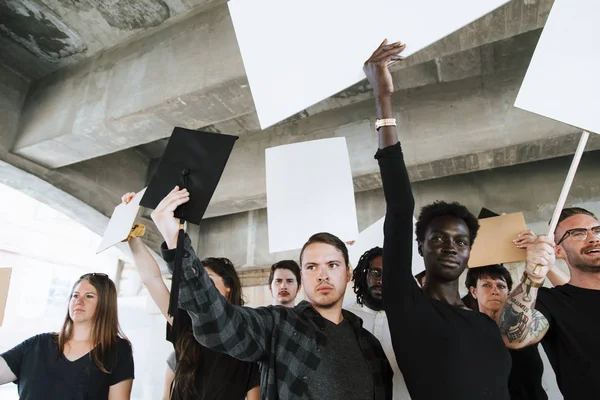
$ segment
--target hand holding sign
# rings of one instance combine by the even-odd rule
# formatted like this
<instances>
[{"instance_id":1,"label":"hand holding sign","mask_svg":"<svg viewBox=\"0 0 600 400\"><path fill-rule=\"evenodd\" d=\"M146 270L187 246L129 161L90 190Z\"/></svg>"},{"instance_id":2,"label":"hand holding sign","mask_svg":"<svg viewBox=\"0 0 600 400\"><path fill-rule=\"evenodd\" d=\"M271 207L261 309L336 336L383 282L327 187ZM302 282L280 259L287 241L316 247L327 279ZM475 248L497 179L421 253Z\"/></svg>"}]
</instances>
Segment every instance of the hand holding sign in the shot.
<instances>
[{"instance_id":1,"label":"hand holding sign","mask_svg":"<svg viewBox=\"0 0 600 400\"><path fill-rule=\"evenodd\" d=\"M596 46L597 38L597 30L595 19L600 9L599 3L595 0L556 0L553 6L535 51L515 103L516 107L583 129L582 135L554 212L547 236L553 238L560 214L564 206L572 184L582 155L588 140L590 131L600 134L600 116L596 109L596 100L600 87L600 79L598 73L600 66L600 56L598 52L588 50ZM571 56L565 57L562 51L568 47ZM549 80L554 83L548 85Z\"/></svg>"},{"instance_id":2,"label":"hand holding sign","mask_svg":"<svg viewBox=\"0 0 600 400\"><path fill-rule=\"evenodd\" d=\"M527 260L525 270L528 278L535 283L541 283L544 281L549 269L554 266L555 260L554 242L551 238L544 236L539 236L534 242L527 245Z\"/></svg>"}]
</instances>

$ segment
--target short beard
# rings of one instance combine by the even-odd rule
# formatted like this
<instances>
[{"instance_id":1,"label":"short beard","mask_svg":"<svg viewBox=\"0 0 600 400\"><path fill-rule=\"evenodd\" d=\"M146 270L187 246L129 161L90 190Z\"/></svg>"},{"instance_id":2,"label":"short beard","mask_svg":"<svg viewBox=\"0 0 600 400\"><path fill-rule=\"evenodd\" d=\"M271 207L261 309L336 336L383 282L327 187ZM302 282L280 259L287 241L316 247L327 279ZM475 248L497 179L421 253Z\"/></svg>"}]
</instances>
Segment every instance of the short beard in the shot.
<instances>
[{"instance_id":1,"label":"short beard","mask_svg":"<svg viewBox=\"0 0 600 400\"><path fill-rule=\"evenodd\" d=\"M290 299L284 302L285 301L279 301L278 299L279 304L284 305L286 305L294 302L295 300L295 298L290 298Z\"/></svg>"},{"instance_id":2,"label":"short beard","mask_svg":"<svg viewBox=\"0 0 600 400\"><path fill-rule=\"evenodd\" d=\"M572 263L572 267L582 272L591 273L600 273L600 266L595 266L578 263L574 263L573 265Z\"/></svg>"},{"instance_id":3,"label":"short beard","mask_svg":"<svg viewBox=\"0 0 600 400\"><path fill-rule=\"evenodd\" d=\"M383 309L383 303L382 299L375 299L371 294L369 290L367 290L367 291L364 295L363 301L363 305L367 306L367 308L375 307L379 310Z\"/></svg>"},{"instance_id":4,"label":"short beard","mask_svg":"<svg viewBox=\"0 0 600 400\"><path fill-rule=\"evenodd\" d=\"M569 254L567 253L566 261L574 268L582 272L589 273L600 273L600 265L596 265L590 264L585 262L582 257L578 254L574 254L574 257L569 257ZM573 262L570 262L572 258Z\"/></svg>"},{"instance_id":5,"label":"short beard","mask_svg":"<svg viewBox=\"0 0 600 400\"><path fill-rule=\"evenodd\" d=\"M335 306L341 301L343 297L341 297L329 303L327 303L325 304L314 301L309 297L308 299L311 304L320 308L327 309L333 308Z\"/></svg>"}]
</instances>

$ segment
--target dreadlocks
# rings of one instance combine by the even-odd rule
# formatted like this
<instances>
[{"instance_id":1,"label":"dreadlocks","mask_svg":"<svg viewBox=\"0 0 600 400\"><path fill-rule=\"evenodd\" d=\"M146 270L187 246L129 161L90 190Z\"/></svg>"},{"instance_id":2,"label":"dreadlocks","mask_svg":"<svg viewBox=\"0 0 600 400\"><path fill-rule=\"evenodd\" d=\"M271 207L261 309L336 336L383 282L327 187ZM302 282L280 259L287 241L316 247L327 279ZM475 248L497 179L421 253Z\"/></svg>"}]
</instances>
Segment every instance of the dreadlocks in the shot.
<instances>
[{"instance_id":1,"label":"dreadlocks","mask_svg":"<svg viewBox=\"0 0 600 400\"><path fill-rule=\"evenodd\" d=\"M359 305L363 304L364 296L368 289L367 286L367 274L372 261L376 258L383 255L383 249L379 247L374 247L363 254L360 258L355 269L354 270L352 279L354 283L353 288L355 294Z\"/></svg>"}]
</instances>

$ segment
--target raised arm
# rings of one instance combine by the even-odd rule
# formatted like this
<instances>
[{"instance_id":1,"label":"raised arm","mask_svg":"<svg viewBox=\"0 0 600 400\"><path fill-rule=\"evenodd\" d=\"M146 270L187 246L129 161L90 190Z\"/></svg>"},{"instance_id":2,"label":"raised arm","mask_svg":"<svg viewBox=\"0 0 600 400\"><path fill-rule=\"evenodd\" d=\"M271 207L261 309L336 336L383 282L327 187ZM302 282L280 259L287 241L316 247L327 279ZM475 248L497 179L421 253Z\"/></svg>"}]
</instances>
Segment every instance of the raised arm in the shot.
<instances>
[{"instance_id":1,"label":"raised arm","mask_svg":"<svg viewBox=\"0 0 600 400\"><path fill-rule=\"evenodd\" d=\"M257 309L231 305L216 289L192 247L190 238L186 235L184 243L184 252L179 299L179 308L186 310L191 317L196 340L203 345L216 351L225 353L244 361L258 361L264 358L267 352L267 344L274 328L274 317L272 309L262 307ZM174 210L180 205L190 200L186 189L181 190L177 187L163 199L152 214L152 218L165 240L163 247L163 256L168 263L174 264L176 241L178 230L178 222L174 217Z\"/></svg>"},{"instance_id":2,"label":"raised arm","mask_svg":"<svg viewBox=\"0 0 600 400\"><path fill-rule=\"evenodd\" d=\"M170 324L172 324L172 317L168 315L168 309L170 293L164 281L159 267L154 258L150 253L141 239L136 237L130 239L128 243L133 255L134 263L140 275L141 280L155 303Z\"/></svg>"},{"instance_id":3,"label":"raised arm","mask_svg":"<svg viewBox=\"0 0 600 400\"><path fill-rule=\"evenodd\" d=\"M17 378L17 377L10 368L4 358L0 356L0 385L2 385L6 383L13 382L18 379Z\"/></svg>"},{"instance_id":4,"label":"raised arm","mask_svg":"<svg viewBox=\"0 0 600 400\"><path fill-rule=\"evenodd\" d=\"M134 262L143 284L147 289L151 297L169 323L172 324L172 318L168 314L168 309L170 293L164 281L159 267L154 258L150 253L141 239L137 237L131 237L128 242L130 248L133 256ZM131 192L123 195L121 200L125 203L129 203L136 193Z\"/></svg>"},{"instance_id":5,"label":"raised arm","mask_svg":"<svg viewBox=\"0 0 600 400\"><path fill-rule=\"evenodd\" d=\"M391 62L404 60L398 54L405 49L406 45L399 42L388 44L386 38L379 47L365 63L363 69L374 93L378 119L394 119L392 103L391 99L394 88L392 77L388 67ZM383 149L399 142L396 126L388 125L380 128L378 132L379 144L379 149Z\"/></svg>"},{"instance_id":6,"label":"raised arm","mask_svg":"<svg viewBox=\"0 0 600 400\"><path fill-rule=\"evenodd\" d=\"M384 306L386 311L392 308L394 312L388 313L388 318L395 318L396 311L423 296L412 275L412 241L414 201L408 175L399 142L396 125L381 126L378 131L379 149L376 155L379 163L386 205L386 215L384 229L384 250L383 261L384 265L383 292ZM388 65L392 62L404 59L398 55L406 46L400 43L387 44L386 39L364 64L364 70L375 95L378 120L394 119L391 99L394 87Z\"/></svg>"},{"instance_id":7,"label":"raised arm","mask_svg":"<svg viewBox=\"0 0 600 400\"><path fill-rule=\"evenodd\" d=\"M548 271L547 276L553 286L561 286L568 283L570 279L569 275L560 270L555 263ZM530 230L526 230L528 231L521 232L515 240L513 241L516 247L526 249L528 244L536 242L537 235Z\"/></svg>"},{"instance_id":8,"label":"raised arm","mask_svg":"<svg viewBox=\"0 0 600 400\"><path fill-rule=\"evenodd\" d=\"M507 347L514 349L525 347L539 342L547 332L549 323L542 313L534 309L538 291L537 286L542 284L549 269L553 267L555 262L554 245L552 240L544 236L540 236L532 243L527 246L527 257L525 277L529 279L518 285L509 295L499 320L500 331Z\"/></svg>"}]
</instances>

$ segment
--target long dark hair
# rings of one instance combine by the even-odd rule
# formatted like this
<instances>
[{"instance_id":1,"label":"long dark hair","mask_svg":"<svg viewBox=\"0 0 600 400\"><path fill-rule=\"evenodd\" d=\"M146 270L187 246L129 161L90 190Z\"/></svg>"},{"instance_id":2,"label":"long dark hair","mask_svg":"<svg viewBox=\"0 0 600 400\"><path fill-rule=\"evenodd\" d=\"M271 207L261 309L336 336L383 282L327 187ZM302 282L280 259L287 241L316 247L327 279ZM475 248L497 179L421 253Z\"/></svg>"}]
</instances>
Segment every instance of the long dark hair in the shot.
<instances>
[{"instance_id":1,"label":"long dark hair","mask_svg":"<svg viewBox=\"0 0 600 400\"><path fill-rule=\"evenodd\" d=\"M118 320L117 297L117 293L115 285L111 279L105 274L93 273L88 273L81 276L73 285L69 298L70 302L76 287L83 281L89 282L96 290L98 296L96 309L93 318L93 326L90 339L92 344L92 350L89 355L98 368L105 373L111 373L104 365L103 360L105 356L116 348L119 338L127 339L121 330ZM63 354L66 343L72 338L73 332L73 321L68 310L60 332L54 336L58 346L59 354Z\"/></svg>"},{"instance_id":2,"label":"long dark hair","mask_svg":"<svg viewBox=\"0 0 600 400\"><path fill-rule=\"evenodd\" d=\"M175 371L175 375L171 389L171 398L174 400L198 395L196 385L197 377L202 375L204 367L202 354L203 348L194 337L191 319L187 313L182 313L181 324L182 332L175 345L177 364ZM232 304L240 306L244 305L241 282L233 264L228 258L207 258L202 261L203 266L209 268L223 279L225 286L231 289L227 297L227 301Z\"/></svg>"}]
</instances>

